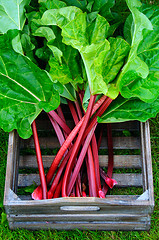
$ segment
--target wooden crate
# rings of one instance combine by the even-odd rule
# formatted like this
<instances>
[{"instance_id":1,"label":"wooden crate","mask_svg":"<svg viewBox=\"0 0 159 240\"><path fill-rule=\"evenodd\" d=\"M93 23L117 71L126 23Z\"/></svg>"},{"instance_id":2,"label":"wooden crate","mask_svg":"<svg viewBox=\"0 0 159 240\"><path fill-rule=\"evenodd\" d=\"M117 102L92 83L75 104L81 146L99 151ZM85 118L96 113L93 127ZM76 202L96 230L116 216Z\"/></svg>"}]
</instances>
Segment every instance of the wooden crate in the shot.
<instances>
[{"instance_id":1,"label":"wooden crate","mask_svg":"<svg viewBox=\"0 0 159 240\"><path fill-rule=\"evenodd\" d=\"M26 155L22 149L34 149L33 138L26 140L20 139L16 131L12 131L9 136L9 140L7 166L5 187L4 204L10 228L13 229L17 228L38 229L73 229L110 230L150 230L151 213L153 212L154 204L153 183L151 157L149 123L140 123L135 121L117 124L112 124L113 134L114 154L114 171L113 178L117 180L118 184L114 189L109 191L105 199L101 199L92 197L82 198L62 198L37 201L31 200L30 195L19 195L21 189L34 183L39 184L39 177L36 173L37 164L35 155ZM40 140L41 148L46 149L51 149L59 147L58 142L54 135L50 135L49 124L46 120L43 124L40 119L37 123L38 127L43 129L49 132L49 138L41 134ZM53 159L53 155L43 155L44 167L49 167ZM107 166L108 159L107 155L100 155L100 164L102 167ZM106 149L107 145L106 138L102 139L101 148ZM131 136L124 136L129 134L131 132Z\"/></svg>"}]
</instances>

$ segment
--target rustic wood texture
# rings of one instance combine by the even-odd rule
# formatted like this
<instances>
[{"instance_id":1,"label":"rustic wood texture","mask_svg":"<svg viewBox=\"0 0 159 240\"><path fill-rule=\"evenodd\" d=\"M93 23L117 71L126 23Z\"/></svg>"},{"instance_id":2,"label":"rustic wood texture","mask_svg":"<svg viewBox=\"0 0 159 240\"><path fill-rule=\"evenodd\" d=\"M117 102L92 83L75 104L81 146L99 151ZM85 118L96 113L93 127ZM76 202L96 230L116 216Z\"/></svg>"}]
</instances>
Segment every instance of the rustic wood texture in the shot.
<instances>
[{"instance_id":1,"label":"rustic wood texture","mask_svg":"<svg viewBox=\"0 0 159 240\"><path fill-rule=\"evenodd\" d=\"M140 149L140 141L139 137L113 137L113 148L116 149ZM44 148L53 149L58 148L60 147L59 142L58 142L56 137L39 137L40 147L46 149ZM24 140L26 141L21 141L21 148L25 149L28 148L34 148L34 141L32 136L31 138ZM107 149L107 142L106 138L103 138L101 144L101 149Z\"/></svg>"},{"instance_id":2,"label":"rustic wood texture","mask_svg":"<svg viewBox=\"0 0 159 240\"><path fill-rule=\"evenodd\" d=\"M143 187L144 191L148 190L149 194L149 198L150 204L153 210L154 208L154 196L153 179L152 167L151 154L151 148L150 135L150 131L149 122L147 121L146 123L142 123L140 124L141 132L141 140L142 158L142 164L143 182Z\"/></svg>"},{"instance_id":3,"label":"rustic wood texture","mask_svg":"<svg viewBox=\"0 0 159 240\"><path fill-rule=\"evenodd\" d=\"M37 201L31 200L31 196L17 196L16 191L17 187L25 187L30 185L34 182L39 183L39 178L37 174L28 174L24 173L18 174L18 166L23 169L28 168L37 168L36 157L32 155L19 156L19 138L15 130L10 135L9 140L8 155L6 177L4 203L9 223L10 229L21 228L25 228L33 230L40 229L72 229L76 228L80 229L103 230L149 230L151 215L154 206L153 185L151 160L150 145L150 135L148 122L140 124L141 132L141 137L113 137L114 149L141 149L141 155L114 155L114 168L142 169L142 173L114 173L113 176L118 182L118 187L126 187L130 186L143 187L143 195L107 195L105 199L95 198L61 198ZM130 122L118 124L112 124L113 131L117 132L125 130L132 131L139 131L139 122ZM42 136L40 139L42 148L55 148L59 146L55 137L47 138ZM30 140L21 140L21 148L34 148L32 137ZM47 169L50 165L54 156L46 155L43 157L44 165ZM108 163L108 157L105 155L100 155L99 158L101 167L106 167ZM40 121L36 124L42 129L49 129L48 121ZM106 137L102 142L102 148L107 148Z\"/></svg>"},{"instance_id":4,"label":"rustic wood texture","mask_svg":"<svg viewBox=\"0 0 159 240\"><path fill-rule=\"evenodd\" d=\"M10 225L10 229L22 228L31 229L29 230L48 229L53 229L62 230L60 229L70 230L75 229L84 230L88 229L89 230L101 230L116 231L120 230L127 231L132 231L137 230L135 231L144 230L149 230L150 228L150 221L148 220L146 221L137 221L133 222L129 221L125 222L120 221L100 222L92 222L94 221L88 222L84 221L83 223L75 222L74 223L70 222L62 222L64 221L58 222L52 222L54 221L48 222L47 221L40 223L42 222L10 222L9 227Z\"/></svg>"},{"instance_id":5,"label":"rustic wood texture","mask_svg":"<svg viewBox=\"0 0 159 240\"><path fill-rule=\"evenodd\" d=\"M141 156L139 155L114 155L114 168L130 168L141 169L142 167ZM37 163L36 156L34 155L23 155L25 156L20 156L20 161L19 168L37 168ZM43 163L45 168L49 168L55 156L53 155L43 155ZM108 164L108 156L106 155L99 155L99 162L101 167L106 167Z\"/></svg>"},{"instance_id":6,"label":"rustic wood texture","mask_svg":"<svg viewBox=\"0 0 159 240\"><path fill-rule=\"evenodd\" d=\"M113 180L114 179L118 182L117 187L127 187L131 186L140 187L142 186L142 174L131 173L115 174L114 172L113 176ZM21 187L30 186L32 184L36 183L38 186L40 183L40 181L39 174L19 174L18 179L18 186Z\"/></svg>"}]
</instances>

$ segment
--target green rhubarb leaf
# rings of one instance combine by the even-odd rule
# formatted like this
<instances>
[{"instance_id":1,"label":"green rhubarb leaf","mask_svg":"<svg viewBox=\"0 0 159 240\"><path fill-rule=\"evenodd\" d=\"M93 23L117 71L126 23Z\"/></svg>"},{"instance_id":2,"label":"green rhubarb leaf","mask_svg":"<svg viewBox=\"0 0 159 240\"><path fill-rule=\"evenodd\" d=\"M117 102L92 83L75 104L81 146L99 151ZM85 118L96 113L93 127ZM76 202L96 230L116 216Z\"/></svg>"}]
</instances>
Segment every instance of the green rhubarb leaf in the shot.
<instances>
[{"instance_id":1,"label":"green rhubarb leaf","mask_svg":"<svg viewBox=\"0 0 159 240\"><path fill-rule=\"evenodd\" d=\"M38 1L40 5L40 10L44 11L43 12L50 9L59 9L65 7L66 5L63 1L55 0L40 0Z\"/></svg>"},{"instance_id":2,"label":"green rhubarb leaf","mask_svg":"<svg viewBox=\"0 0 159 240\"><path fill-rule=\"evenodd\" d=\"M62 51L55 46L51 45L52 44L47 44L47 45L52 52L56 60L59 64L62 64L62 59L61 59L63 55ZM54 65L50 66L53 67L53 66ZM57 70L58 72L58 69Z\"/></svg>"},{"instance_id":3,"label":"green rhubarb leaf","mask_svg":"<svg viewBox=\"0 0 159 240\"><path fill-rule=\"evenodd\" d=\"M127 84L123 86L123 87L121 92L123 96L129 98L130 96L133 97L137 97L146 102L152 102L158 97L159 93L159 65L158 61L159 57L159 7L149 7L142 11L149 17L149 19L153 27L152 31L145 29L144 28L143 34L143 38L140 42L137 49L137 56L141 61L145 63L149 70L147 77L143 77L137 73L138 72L132 69L126 72L122 79L122 82L127 82ZM131 35L129 32L129 36Z\"/></svg>"},{"instance_id":4,"label":"green rhubarb leaf","mask_svg":"<svg viewBox=\"0 0 159 240\"><path fill-rule=\"evenodd\" d=\"M128 6L132 14L133 18L134 29L132 38L131 49L126 63L119 76L117 84L121 93L125 98L129 98L133 96L133 94L128 89L129 84L132 84L132 81L135 81L136 79L131 80L133 79L132 74L139 77L143 78L143 79L147 77L149 73L149 69L146 63L139 57L137 52L139 44L140 44L143 39L143 33L145 29L149 30L153 30L152 25L148 18L136 8L141 6L141 3L137 0L134 1L126 0Z\"/></svg>"},{"instance_id":5,"label":"green rhubarb leaf","mask_svg":"<svg viewBox=\"0 0 159 240\"><path fill-rule=\"evenodd\" d=\"M49 61L50 69L49 73L53 80L54 81L58 81L62 84L66 84L72 81L73 81L72 76L70 72L69 67L65 64L60 64L55 58L51 58Z\"/></svg>"},{"instance_id":6,"label":"green rhubarb leaf","mask_svg":"<svg viewBox=\"0 0 159 240\"><path fill-rule=\"evenodd\" d=\"M41 48L38 48L35 52L35 54L37 57L45 62L48 62L50 57L51 52L49 48L45 45Z\"/></svg>"},{"instance_id":7,"label":"green rhubarb leaf","mask_svg":"<svg viewBox=\"0 0 159 240\"><path fill-rule=\"evenodd\" d=\"M75 6L83 10L83 11L86 10L87 2L87 0L63 0L63 2L64 2L69 6Z\"/></svg>"},{"instance_id":8,"label":"green rhubarb leaf","mask_svg":"<svg viewBox=\"0 0 159 240\"><path fill-rule=\"evenodd\" d=\"M34 36L45 37L50 44L52 43L50 42L53 42L56 37L52 29L48 27L40 27L37 29L36 30L33 34Z\"/></svg>"},{"instance_id":9,"label":"green rhubarb leaf","mask_svg":"<svg viewBox=\"0 0 159 240\"><path fill-rule=\"evenodd\" d=\"M124 63L125 57L127 56L130 49L130 47L128 43L123 39L120 37L116 38L110 38L108 39L110 43L110 49L107 53L105 57L104 64L103 72L104 80L107 84L110 82L112 82L116 77Z\"/></svg>"},{"instance_id":10,"label":"green rhubarb leaf","mask_svg":"<svg viewBox=\"0 0 159 240\"><path fill-rule=\"evenodd\" d=\"M134 28L134 24L132 14L130 14L127 18L124 25L124 36L127 42L131 45L133 36Z\"/></svg>"},{"instance_id":11,"label":"green rhubarb leaf","mask_svg":"<svg viewBox=\"0 0 159 240\"><path fill-rule=\"evenodd\" d=\"M16 0L10 0L9 2L4 0L0 0L0 33L6 33L7 31L11 29L15 29L22 30L25 22L26 21L25 12L25 6L29 4L30 2L30 0L20 0L14 1Z\"/></svg>"},{"instance_id":12,"label":"green rhubarb leaf","mask_svg":"<svg viewBox=\"0 0 159 240\"><path fill-rule=\"evenodd\" d=\"M20 34L18 34L12 41L12 46L15 52L19 53L23 55L24 54L23 51L21 41Z\"/></svg>"},{"instance_id":13,"label":"green rhubarb leaf","mask_svg":"<svg viewBox=\"0 0 159 240\"><path fill-rule=\"evenodd\" d=\"M107 19L108 20L114 19L113 18L110 8L111 9L115 4L115 0L94 0L94 5L93 3L92 11L98 11L100 15L101 15Z\"/></svg>"},{"instance_id":14,"label":"green rhubarb leaf","mask_svg":"<svg viewBox=\"0 0 159 240\"><path fill-rule=\"evenodd\" d=\"M78 49L80 53L85 67L90 88L92 94L97 94L101 93L106 94L108 89L107 90L107 86L103 80L102 71L103 63L106 52L109 50L109 42L105 39L108 31L108 24L106 20L102 17L98 15L95 22L87 24L87 17L86 13L82 13L78 15L62 29L63 43L70 45L74 48Z\"/></svg>"},{"instance_id":15,"label":"green rhubarb leaf","mask_svg":"<svg viewBox=\"0 0 159 240\"><path fill-rule=\"evenodd\" d=\"M63 7L65 8L56 9L52 9L45 11L41 19L41 24L46 25L57 25L61 28L65 26L66 25L76 17L74 16L76 16L82 12L79 8L73 7Z\"/></svg>"},{"instance_id":16,"label":"green rhubarb leaf","mask_svg":"<svg viewBox=\"0 0 159 240\"><path fill-rule=\"evenodd\" d=\"M120 96L114 100L102 116L101 118L98 118L98 122L101 123L111 123L128 121L133 120L137 120L143 122L144 122L150 118L153 117L155 117L159 110L159 97L152 103L146 103L140 100L141 99L134 98L126 99L121 96Z\"/></svg>"},{"instance_id":17,"label":"green rhubarb leaf","mask_svg":"<svg viewBox=\"0 0 159 240\"><path fill-rule=\"evenodd\" d=\"M6 34L0 37L0 102L0 126L6 131L10 131L17 128L19 135L23 138L27 138L31 136L32 132L30 125L32 122L43 109L47 112L57 108L60 102L59 95L57 91L53 88L53 83L47 73L39 68L26 57L21 55L17 53L13 50Z\"/></svg>"}]
</instances>

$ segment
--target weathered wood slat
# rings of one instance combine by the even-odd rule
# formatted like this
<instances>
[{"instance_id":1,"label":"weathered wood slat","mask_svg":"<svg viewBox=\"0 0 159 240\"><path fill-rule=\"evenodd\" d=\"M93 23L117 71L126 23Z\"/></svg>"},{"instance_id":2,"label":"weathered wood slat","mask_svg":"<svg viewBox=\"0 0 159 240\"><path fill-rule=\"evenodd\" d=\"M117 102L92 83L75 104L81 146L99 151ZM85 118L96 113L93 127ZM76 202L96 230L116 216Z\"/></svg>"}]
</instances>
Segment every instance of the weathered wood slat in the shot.
<instances>
[{"instance_id":1,"label":"weathered wood slat","mask_svg":"<svg viewBox=\"0 0 159 240\"><path fill-rule=\"evenodd\" d=\"M125 187L132 186L141 187L142 185L142 174L133 173L115 174L114 172L113 177L118 183L117 187ZM28 186L34 183L35 182L36 184L40 184L39 175L37 174L19 174L18 179L18 185L19 187L23 187Z\"/></svg>"},{"instance_id":2,"label":"weathered wood slat","mask_svg":"<svg viewBox=\"0 0 159 240\"><path fill-rule=\"evenodd\" d=\"M140 141L139 137L113 137L113 148L116 149L139 149L140 147ZM49 149L59 148L60 146L58 142L56 137L47 137L49 138L43 137L39 137L39 140L41 148L51 148ZM32 137L28 139L27 138L24 142L22 139L21 144L21 148L34 148L34 142ZM106 138L103 138L101 144L101 148L107 148L107 142Z\"/></svg>"},{"instance_id":3,"label":"weathered wood slat","mask_svg":"<svg viewBox=\"0 0 159 240\"><path fill-rule=\"evenodd\" d=\"M119 200L129 201L133 201L137 199L140 195L106 195L106 199L116 200L121 201ZM19 195L18 197L22 200L32 200L31 195Z\"/></svg>"},{"instance_id":4,"label":"weathered wood slat","mask_svg":"<svg viewBox=\"0 0 159 240\"><path fill-rule=\"evenodd\" d=\"M142 166L141 160L141 156L139 155L114 155L114 168L131 168L140 169ZM37 168L37 163L36 156L34 155L23 155L25 156L20 156L20 160L19 167L22 168ZM51 155L44 155L42 156L43 160L44 168L49 168L55 156ZM101 167L106 167L108 164L108 156L106 155L99 155L99 162Z\"/></svg>"},{"instance_id":5,"label":"weathered wood slat","mask_svg":"<svg viewBox=\"0 0 159 240\"><path fill-rule=\"evenodd\" d=\"M124 222L118 221L114 222L114 221L108 223L106 222L87 222L83 221L83 223L75 222L74 223L70 222L64 223L66 222L46 222L46 221L41 223L39 222L10 222L9 226L10 226L11 229L20 228L26 228L31 230L46 229L55 229L59 230L63 229L67 230L76 229L83 230L87 229L92 230L107 230L111 231L116 230L114 231L121 230L149 230L150 228L150 221L140 222L142 221L130 222Z\"/></svg>"},{"instance_id":6,"label":"weathered wood slat","mask_svg":"<svg viewBox=\"0 0 159 240\"><path fill-rule=\"evenodd\" d=\"M100 221L101 223L101 220L105 222L116 221L145 221L150 220L150 217L146 216L148 215L134 214L102 214L98 213L90 214L87 213L83 214L79 213L78 215L74 214L47 214L49 215L41 214L26 214L18 215L16 216L11 214L9 217L9 220L12 221L18 222L23 221L36 221L38 217L39 222L48 221L61 221L65 222L70 221L70 222L79 221L77 222L88 221L90 222L95 221Z\"/></svg>"}]
</instances>

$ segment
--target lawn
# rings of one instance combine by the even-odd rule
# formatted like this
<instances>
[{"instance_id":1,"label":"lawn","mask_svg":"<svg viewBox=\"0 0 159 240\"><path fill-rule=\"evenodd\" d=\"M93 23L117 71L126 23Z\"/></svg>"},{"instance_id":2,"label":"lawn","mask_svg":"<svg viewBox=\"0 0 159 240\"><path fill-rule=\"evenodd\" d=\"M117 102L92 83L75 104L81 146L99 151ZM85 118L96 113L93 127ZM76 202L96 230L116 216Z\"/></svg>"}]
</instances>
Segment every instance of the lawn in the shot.
<instances>
[{"instance_id":1,"label":"lawn","mask_svg":"<svg viewBox=\"0 0 159 240\"><path fill-rule=\"evenodd\" d=\"M82 239L120 239L124 240L133 239L154 239L152 240L158 239L159 231L158 225L159 213L159 202L156 200L159 200L159 194L158 190L159 184L158 170L159 160L159 115L155 118L150 120L151 132L152 159L153 165L154 190L155 196L155 208L154 212L152 216L151 230L148 232L144 231L136 232L138 231L131 232L117 231L119 232L109 231L81 231L77 230L69 231L42 231L44 230L38 231L31 231L20 229L12 231L9 229L7 221L5 221L5 217L3 205L3 197L5 177L5 173L7 152L7 148L8 134L4 133L4 131L0 130L0 212L1 216L0 233L0 239L30 239Z\"/></svg>"}]
</instances>

